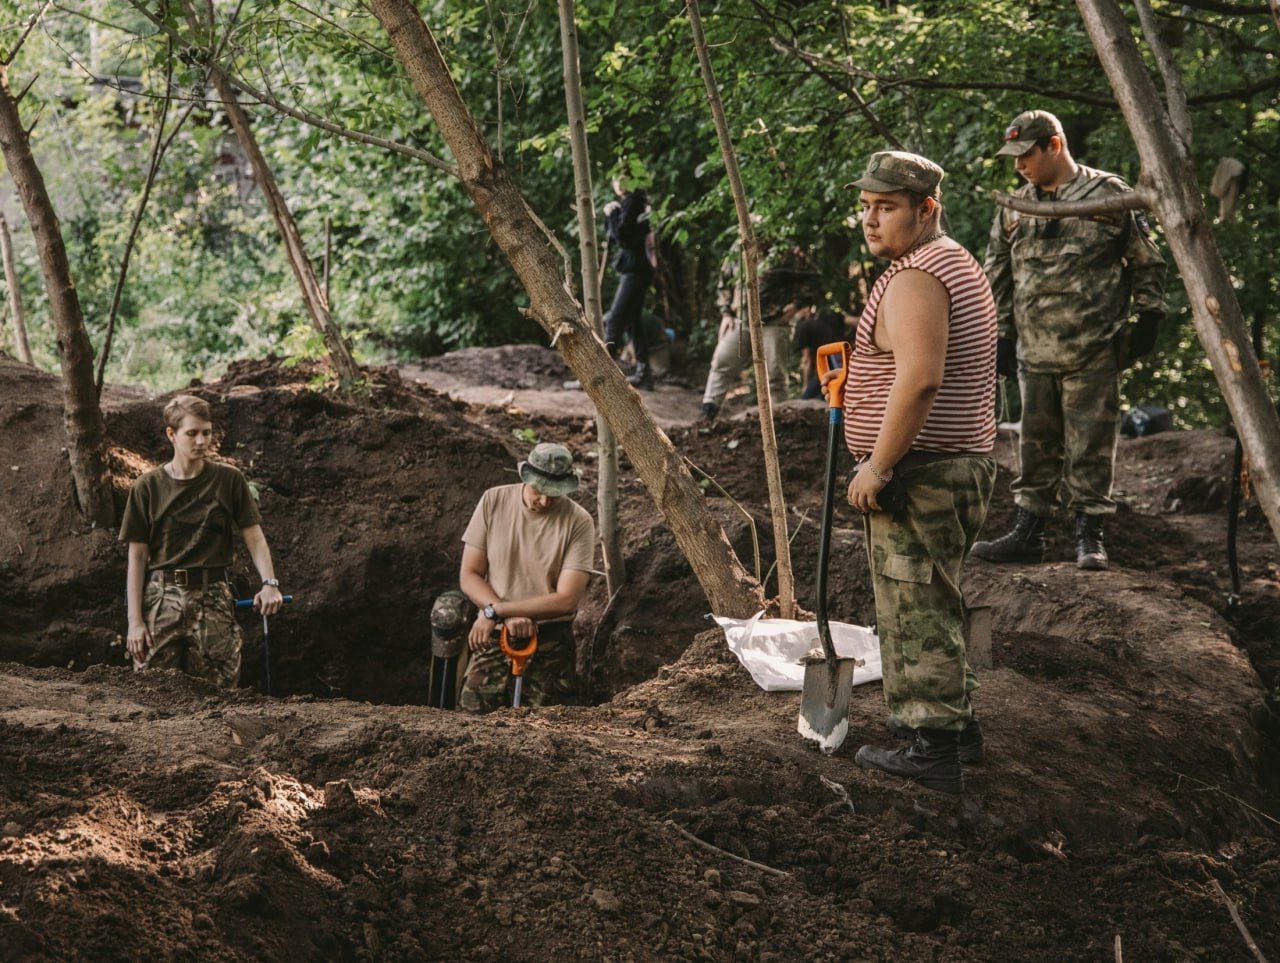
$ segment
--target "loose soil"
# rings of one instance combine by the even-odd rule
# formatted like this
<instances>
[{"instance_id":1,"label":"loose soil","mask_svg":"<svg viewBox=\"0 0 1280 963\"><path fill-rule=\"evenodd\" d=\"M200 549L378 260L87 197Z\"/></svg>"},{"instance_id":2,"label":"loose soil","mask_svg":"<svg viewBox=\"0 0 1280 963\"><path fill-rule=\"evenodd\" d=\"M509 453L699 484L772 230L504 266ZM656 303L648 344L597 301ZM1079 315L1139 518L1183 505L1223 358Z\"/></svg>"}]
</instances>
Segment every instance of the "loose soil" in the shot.
<instances>
[{"instance_id":1,"label":"loose soil","mask_svg":"<svg viewBox=\"0 0 1280 963\"><path fill-rule=\"evenodd\" d=\"M1280 586L1274 542L1254 510L1241 520L1242 596L1229 606L1222 507L1233 442L1217 432L1188 432L1121 443L1121 510L1107 530L1115 567L1103 577L1073 568L1066 520L1054 522L1052 560L1044 566L970 566L967 592L994 610L994 662L975 697L988 736L988 763L967 769L968 793L956 800L856 769L851 757L863 741L887 743L879 685L855 689L848 743L829 758L806 749L794 732L798 696L759 692L704 620L705 599L624 458L621 503L631 581L609 610L598 583L577 620L581 665L598 704L512 711L476 718L424 708L429 603L456 579L461 531L481 489L507 481L530 436L591 448L594 419L562 407L468 406L391 371L377 372L365 397L345 400L311 385L323 372L269 361L238 364L221 381L193 388L214 405L222 453L256 484L278 568L299 600L272 624L273 679L282 698L259 695L260 635L249 622L243 688L227 694L173 672L131 673L121 654L123 553L110 532L87 530L76 513L66 467L56 380L0 357L0 654L0 841L0 945L10 959L417 959L1090 960L1114 958L1117 935L1129 960L1251 959L1212 880L1222 885L1265 954L1280 955L1280 818L1275 687L1280 680ZM672 440L708 476L707 499L750 568L754 526L764 572L773 559L755 416L742 410L710 427L672 421ZM825 425L811 406L790 403L777 416L801 601L810 606ZM120 498L131 479L165 457L158 400L111 388L104 399ZM838 617L866 622L872 612L859 519L841 507L835 522L832 605ZM1004 472L987 531L999 531L1011 517ZM469 355L477 372L501 366L502 353ZM591 458L581 502L593 511Z\"/></svg>"}]
</instances>

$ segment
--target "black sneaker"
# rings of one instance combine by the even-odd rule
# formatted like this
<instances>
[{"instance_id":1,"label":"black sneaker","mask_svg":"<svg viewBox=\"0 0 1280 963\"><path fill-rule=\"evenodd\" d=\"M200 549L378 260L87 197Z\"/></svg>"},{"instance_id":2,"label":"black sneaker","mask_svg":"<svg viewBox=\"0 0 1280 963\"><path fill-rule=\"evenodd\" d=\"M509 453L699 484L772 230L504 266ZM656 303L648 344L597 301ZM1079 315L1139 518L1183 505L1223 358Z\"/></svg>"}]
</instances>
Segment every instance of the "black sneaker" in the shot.
<instances>
[{"instance_id":1,"label":"black sneaker","mask_svg":"<svg viewBox=\"0 0 1280 963\"><path fill-rule=\"evenodd\" d=\"M959 735L959 761L963 764L981 764L984 760L984 737L978 720L974 715ZM915 740L917 730L903 723L894 717L889 717L886 722L886 728L892 736L902 739Z\"/></svg>"},{"instance_id":2,"label":"black sneaker","mask_svg":"<svg viewBox=\"0 0 1280 963\"><path fill-rule=\"evenodd\" d=\"M971 554L988 561L1001 563L1012 562L1043 562L1045 551L1044 529L1047 519L1032 513L1020 506L1016 512L1013 530L994 540L975 542Z\"/></svg>"},{"instance_id":3,"label":"black sneaker","mask_svg":"<svg viewBox=\"0 0 1280 963\"><path fill-rule=\"evenodd\" d=\"M916 732L916 739L910 746L894 751L867 745L859 748L854 761L864 769L875 769L916 782L926 788L954 795L962 794L964 788L963 777L959 756L959 732L921 729Z\"/></svg>"},{"instance_id":4,"label":"black sneaker","mask_svg":"<svg viewBox=\"0 0 1280 963\"><path fill-rule=\"evenodd\" d=\"M1076 520L1077 568L1085 570L1107 570L1109 566L1108 556L1103 543L1103 523L1102 516L1077 512Z\"/></svg>"},{"instance_id":5,"label":"black sneaker","mask_svg":"<svg viewBox=\"0 0 1280 963\"><path fill-rule=\"evenodd\" d=\"M655 389L654 376L650 367L647 363L642 363L637 365L633 374L628 377L628 382L637 389L651 391Z\"/></svg>"}]
</instances>

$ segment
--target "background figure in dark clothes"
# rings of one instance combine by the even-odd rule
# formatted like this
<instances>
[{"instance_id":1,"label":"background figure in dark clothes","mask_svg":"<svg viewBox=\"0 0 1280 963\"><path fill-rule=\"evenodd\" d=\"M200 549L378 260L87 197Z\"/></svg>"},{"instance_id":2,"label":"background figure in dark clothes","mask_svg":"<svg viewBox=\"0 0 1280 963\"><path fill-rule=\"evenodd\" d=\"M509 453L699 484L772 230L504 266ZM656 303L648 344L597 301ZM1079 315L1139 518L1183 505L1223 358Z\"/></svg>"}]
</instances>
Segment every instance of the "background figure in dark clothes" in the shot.
<instances>
[{"instance_id":1,"label":"background figure in dark clothes","mask_svg":"<svg viewBox=\"0 0 1280 963\"><path fill-rule=\"evenodd\" d=\"M656 269L656 258L649 221L649 207L646 193L642 190L629 191L621 180L614 179L613 186L620 199L607 204L604 209L605 223L608 236L615 249L612 265L618 273L619 281L611 307L604 317L605 338L615 356L621 347L625 336L629 334L633 343L637 369L628 381L643 389L653 389L653 376L649 362L647 341L641 319L645 298Z\"/></svg>"},{"instance_id":2,"label":"background figure in dark clothes","mask_svg":"<svg viewBox=\"0 0 1280 963\"><path fill-rule=\"evenodd\" d=\"M793 343L801 356L805 387L802 399L812 399L821 398L821 390L818 378L816 364L817 351L823 345L848 339L848 328L845 317L839 312L826 308L813 308L797 321Z\"/></svg>"}]
</instances>

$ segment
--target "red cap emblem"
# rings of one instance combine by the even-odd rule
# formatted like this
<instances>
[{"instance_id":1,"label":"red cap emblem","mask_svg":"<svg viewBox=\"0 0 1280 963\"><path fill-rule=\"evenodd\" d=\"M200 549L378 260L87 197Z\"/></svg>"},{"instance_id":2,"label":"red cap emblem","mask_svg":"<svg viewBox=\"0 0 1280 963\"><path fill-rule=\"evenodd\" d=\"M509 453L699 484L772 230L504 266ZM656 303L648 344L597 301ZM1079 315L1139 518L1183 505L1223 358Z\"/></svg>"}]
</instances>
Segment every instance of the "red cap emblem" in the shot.
<instances>
[{"instance_id":1,"label":"red cap emblem","mask_svg":"<svg viewBox=\"0 0 1280 963\"><path fill-rule=\"evenodd\" d=\"M1020 128L1015 125L1011 125L1006 129L1005 138L1008 141L1016 140L1020 133Z\"/></svg>"}]
</instances>

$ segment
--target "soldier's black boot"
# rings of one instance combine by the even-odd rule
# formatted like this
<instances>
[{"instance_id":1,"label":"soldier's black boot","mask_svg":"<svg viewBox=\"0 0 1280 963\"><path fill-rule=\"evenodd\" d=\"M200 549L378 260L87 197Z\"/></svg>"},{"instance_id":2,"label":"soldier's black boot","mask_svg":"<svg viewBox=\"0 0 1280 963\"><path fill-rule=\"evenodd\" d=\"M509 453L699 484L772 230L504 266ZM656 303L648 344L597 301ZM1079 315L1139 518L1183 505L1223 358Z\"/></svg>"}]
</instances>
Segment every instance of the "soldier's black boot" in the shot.
<instances>
[{"instance_id":1,"label":"soldier's black boot","mask_svg":"<svg viewBox=\"0 0 1280 963\"><path fill-rule=\"evenodd\" d=\"M855 762L863 768L880 770L889 774L912 780L929 789L955 795L963 792L963 777L959 757L959 732L930 729L917 729L914 743L907 747L894 751L867 745L860 748L855 757Z\"/></svg>"},{"instance_id":2,"label":"soldier's black boot","mask_svg":"<svg viewBox=\"0 0 1280 963\"><path fill-rule=\"evenodd\" d=\"M974 714L960 733L959 740L959 761L963 764L981 764L984 760L984 739L980 724ZM886 722L886 727L892 736L903 739L915 739L917 730L891 716Z\"/></svg>"},{"instance_id":3,"label":"soldier's black boot","mask_svg":"<svg viewBox=\"0 0 1280 963\"><path fill-rule=\"evenodd\" d=\"M1108 558L1103 542L1103 516L1077 512L1076 520L1077 567L1086 570L1106 570L1109 566Z\"/></svg>"},{"instance_id":4,"label":"soldier's black boot","mask_svg":"<svg viewBox=\"0 0 1280 963\"><path fill-rule=\"evenodd\" d=\"M641 390L654 390L654 376L648 363L638 363L633 374L626 379L631 385Z\"/></svg>"},{"instance_id":5,"label":"soldier's black boot","mask_svg":"<svg viewBox=\"0 0 1280 963\"><path fill-rule=\"evenodd\" d=\"M1044 561L1045 547L1044 530L1047 519L1019 506L1016 511L1013 530L994 540L976 542L972 549L972 554L987 561L1004 563L1011 562L1040 562Z\"/></svg>"}]
</instances>

